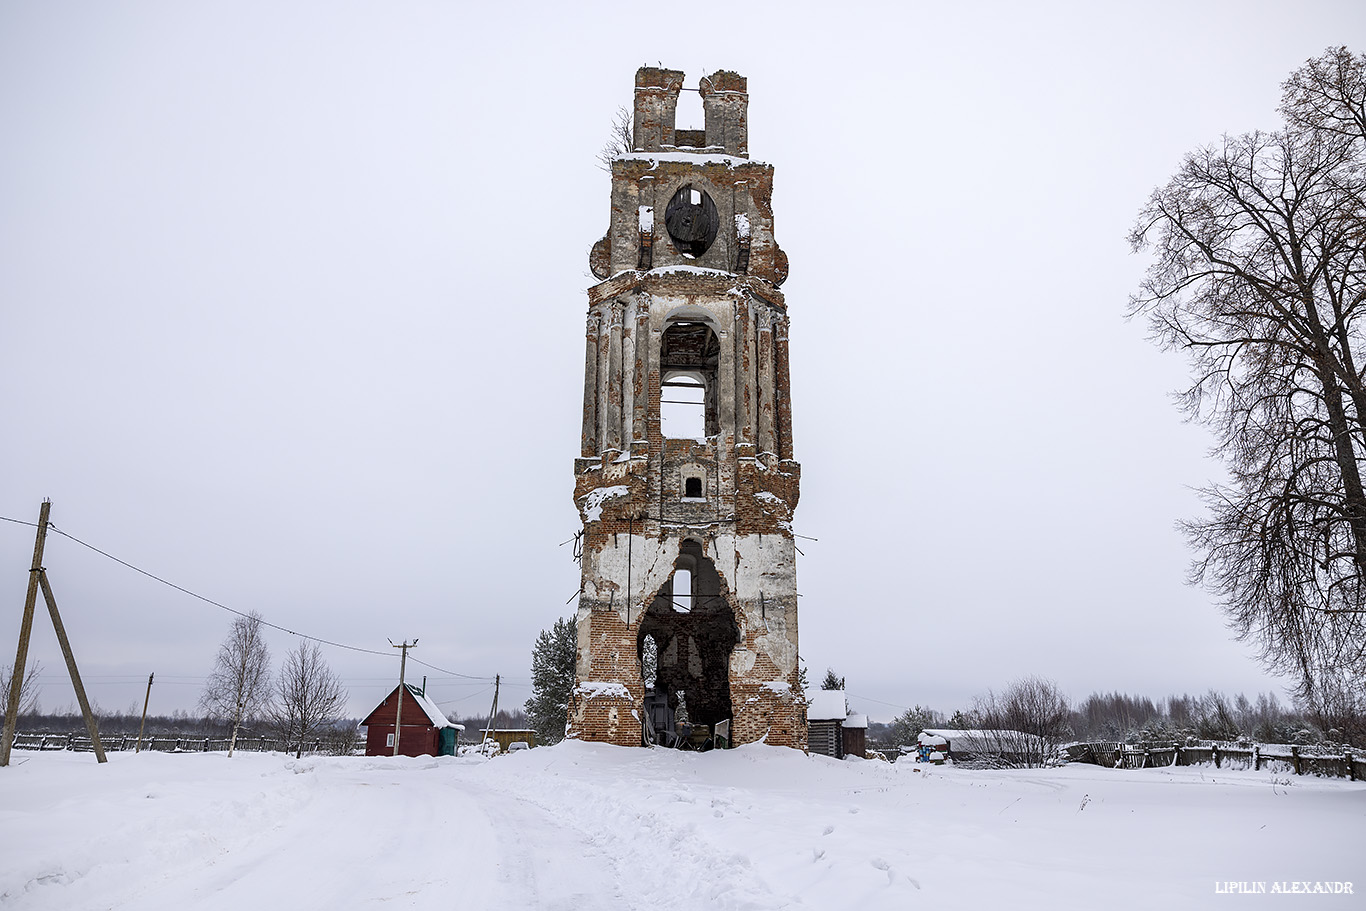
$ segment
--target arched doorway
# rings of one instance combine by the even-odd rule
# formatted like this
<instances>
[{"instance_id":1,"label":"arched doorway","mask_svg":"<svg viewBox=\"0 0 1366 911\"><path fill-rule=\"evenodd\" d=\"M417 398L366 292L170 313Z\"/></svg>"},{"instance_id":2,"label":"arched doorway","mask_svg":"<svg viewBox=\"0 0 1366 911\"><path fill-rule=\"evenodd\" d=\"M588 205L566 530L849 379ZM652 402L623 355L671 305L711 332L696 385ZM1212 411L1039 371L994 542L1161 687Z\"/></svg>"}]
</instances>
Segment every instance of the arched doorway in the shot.
<instances>
[{"instance_id":1,"label":"arched doorway","mask_svg":"<svg viewBox=\"0 0 1366 911\"><path fill-rule=\"evenodd\" d=\"M654 685L646 689L646 741L665 745L706 749L716 744L718 734L728 737L733 712L729 681L730 654L739 640L739 631L719 574L700 540L684 539L672 573L656 593L642 618L637 639L644 669L651 649L654 657Z\"/></svg>"}]
</instances>

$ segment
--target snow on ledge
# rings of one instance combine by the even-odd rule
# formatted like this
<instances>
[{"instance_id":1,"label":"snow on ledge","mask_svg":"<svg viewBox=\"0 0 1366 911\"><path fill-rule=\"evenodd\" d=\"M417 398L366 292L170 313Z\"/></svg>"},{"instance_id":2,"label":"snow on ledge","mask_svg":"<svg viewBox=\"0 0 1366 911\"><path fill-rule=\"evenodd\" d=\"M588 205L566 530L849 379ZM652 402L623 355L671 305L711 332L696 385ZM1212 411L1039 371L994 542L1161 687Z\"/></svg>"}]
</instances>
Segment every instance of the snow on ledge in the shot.
<instances>
[{"instance_id":1,"label":"snow on ledge","mask_svg":"<svg viewBox=\"0 0 1366 911\"><path fill-rule=\"evenodd\" d=\"M617 156L615 160L626 161L683 162L698 164L722 164L729 168L733 168L752 164L766 166L767 162L720 153L673 151L674 152L654 151L649 152L639 151Z\"/></svg>"},{"instance_id":2,"label":"snow on ledge","mask_svg":"<svg viewBox=\"0 0 1366 911\"><path fill-rule=\"evenodd\" d=\"M720 269L682 264L663 266L648 270L653 274L662 274L679 273L733 277L734 273Z\"/></svg>"},{"instance_id":3,"label":"snow on ledge","mask_svg":"<svg viewBox=\"0 0 1366 911\"><path fill-rule=\"evenodd\" d=\"M630 699L630 693L624 684L617 681L585 681L575 686L575 694L590 699L604 697Z\"/></svg>"},{"instance_id":4,"label":"snow on ledge","mask_svg":"<svg viewBox=\"0 0 1366 911\"><path fill-rule=\"evenodd\" d=\"M585 520L589 522L598 521L601 517L602 505L610 499L629 495L629 487L625 485L615 485L613 486L597 488L586 495L584 499L584 508Z\"/></svg>"}]
</instances>

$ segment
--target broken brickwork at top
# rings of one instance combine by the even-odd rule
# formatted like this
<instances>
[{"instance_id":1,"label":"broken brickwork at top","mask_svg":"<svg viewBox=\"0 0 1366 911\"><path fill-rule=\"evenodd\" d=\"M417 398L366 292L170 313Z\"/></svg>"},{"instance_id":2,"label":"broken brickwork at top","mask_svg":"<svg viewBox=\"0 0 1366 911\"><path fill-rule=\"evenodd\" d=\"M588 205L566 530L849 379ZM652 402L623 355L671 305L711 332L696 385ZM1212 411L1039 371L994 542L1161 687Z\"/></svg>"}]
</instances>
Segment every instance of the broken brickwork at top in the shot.
<instances>
[{"instance_id":1,"label":"broken brickwork at top","mask_svg":"<svg viewBox=\"0 0 1366 911\"><path fill-rule=\"evenodd\" d=\"M667 741L691 729L700 742L729 728L731 740L805 747L805 708L798 682L795 553L791 522L799 498L800 466L795 460L789 382L789 317L781 287L788 261L773 237L773 167L748 158L746 78L720 70L698 81L706 119L701 129L679 129L675 119L684 73L648 66L637 72L632 150L613 161L609 229L590 254L590 267L600 282L588 290L581 453L575 464L574 498L584 524L575 690L569 708L570 736L625 745ZM664 416L681 413L695 420L688 435L668 430ZM654 678L645 680L642 655L655 656Z\"/></svg>"}]
</instances>

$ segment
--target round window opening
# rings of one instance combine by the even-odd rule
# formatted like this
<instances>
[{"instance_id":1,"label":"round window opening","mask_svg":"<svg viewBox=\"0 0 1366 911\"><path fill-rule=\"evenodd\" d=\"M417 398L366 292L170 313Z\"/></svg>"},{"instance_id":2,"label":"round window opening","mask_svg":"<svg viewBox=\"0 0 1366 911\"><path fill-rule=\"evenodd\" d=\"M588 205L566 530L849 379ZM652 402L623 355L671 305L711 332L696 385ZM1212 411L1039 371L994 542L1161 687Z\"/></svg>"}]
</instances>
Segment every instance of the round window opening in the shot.
<instances>
[{"instance_id":1,"label":"round window opening","mask_svg":"<svg viewBox=\"0 0 1366 911\"><path fill-rule=\"evenodd\" d=\"M714 202L706 192L688 184L679 189L668 204L665 214L665 226L676 250L686 257L697 258L704 254L717 237L719 220Z\"/></svg>"}]
</instances>

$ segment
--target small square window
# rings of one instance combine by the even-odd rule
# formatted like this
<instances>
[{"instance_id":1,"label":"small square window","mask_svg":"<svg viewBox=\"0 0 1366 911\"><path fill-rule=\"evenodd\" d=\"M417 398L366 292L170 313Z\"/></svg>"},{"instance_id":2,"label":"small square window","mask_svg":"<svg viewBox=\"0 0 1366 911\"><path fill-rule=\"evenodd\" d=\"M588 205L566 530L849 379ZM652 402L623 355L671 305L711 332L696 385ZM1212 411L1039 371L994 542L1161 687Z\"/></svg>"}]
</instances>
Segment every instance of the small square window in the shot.
<instances>
[{"instance_id":1,"label":"small square window","mask_svg":"<svg viewBox=\"0 0 1366 911\"><path fill-rule=\"evenodd\" d=\"M703 494L702 489L702 479L699 477L689 477L685 479L684 494L685 498L702 498Z\"/></svg>"}]
</instances>

